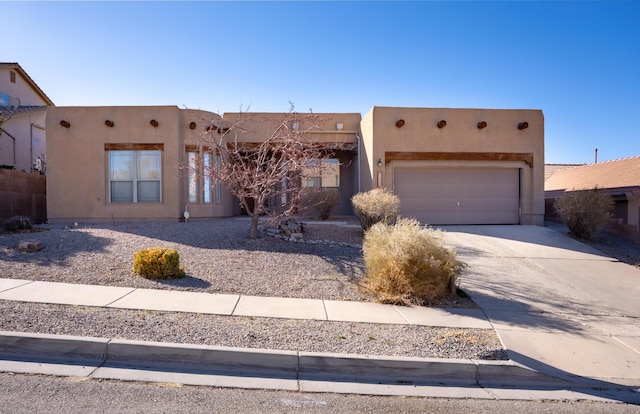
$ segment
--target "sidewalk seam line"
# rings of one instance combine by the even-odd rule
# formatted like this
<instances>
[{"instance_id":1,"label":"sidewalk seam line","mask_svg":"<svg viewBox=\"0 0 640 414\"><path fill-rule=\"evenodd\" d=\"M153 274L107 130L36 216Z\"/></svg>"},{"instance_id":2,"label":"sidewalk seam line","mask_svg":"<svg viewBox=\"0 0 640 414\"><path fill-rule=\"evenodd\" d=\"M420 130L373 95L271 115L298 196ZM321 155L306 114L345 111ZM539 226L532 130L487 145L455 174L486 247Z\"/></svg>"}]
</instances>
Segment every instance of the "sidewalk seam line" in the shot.
<instances>
[{"instance_id":1,"label":"sidewalk seam line","mask_svg":"<svg viewBox=\"0 0 640 414\"><path fill-rule=\"evenodd\" d=\"M128 296L138 290L138 288L134 288L129 292L128 292L120 297L100 307L106 308L112 305L118 301Z\"/></svg>"},{"instance_id":2,"label":"sidewalk seam line","mask_svg":"<svg viewBox=\"0 0 640 414\"><path fill-rule=\"evenodd\" d=\"M242 295L237 295L237 298L232 310L229 316L238 316L236 315L235 314L236 310L240 300L241 300Z\"/></svg>"},{"instance_id":3,"label":"sidewalk seam line","mask_svg":"<svg viewBox=\"0 0 640 414\"><path fill-rule=\"evenodd\" d=\"M38 282L39 281L29 280L28 283L25 283L20 285L14 286L4 290L0 291L0 294L14 290L21 287L25 287L31 284ZM13 279L4 279L3 277L3 280L15 280Z\"/></svg>"}]
</instances>

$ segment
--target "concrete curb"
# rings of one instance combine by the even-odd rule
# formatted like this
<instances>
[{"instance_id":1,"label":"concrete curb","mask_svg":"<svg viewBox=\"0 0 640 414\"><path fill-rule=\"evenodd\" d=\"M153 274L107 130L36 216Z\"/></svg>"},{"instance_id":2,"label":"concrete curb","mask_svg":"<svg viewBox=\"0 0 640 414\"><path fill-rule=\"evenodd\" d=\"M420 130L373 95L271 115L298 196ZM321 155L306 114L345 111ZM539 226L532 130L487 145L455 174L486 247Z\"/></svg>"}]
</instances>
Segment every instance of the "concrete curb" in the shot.
<instances>
[{"instance_id":1,"label":"concrete curb","mask_svg":"<svg viewBox=\"0 0 640 414\"><path fill-rule=\"evenodd\" d=\"M97 369L111 368L219 376L275 378L285 380L347 382L377 384L496 387L494 386L552 388L560 386L576 385L538 372L511 361L486 361L451 359L368 356L356 355L269 350L150 342L0 331L0 360L38 362L53 364L89 365Z\"/></svg>"}]
</instances>

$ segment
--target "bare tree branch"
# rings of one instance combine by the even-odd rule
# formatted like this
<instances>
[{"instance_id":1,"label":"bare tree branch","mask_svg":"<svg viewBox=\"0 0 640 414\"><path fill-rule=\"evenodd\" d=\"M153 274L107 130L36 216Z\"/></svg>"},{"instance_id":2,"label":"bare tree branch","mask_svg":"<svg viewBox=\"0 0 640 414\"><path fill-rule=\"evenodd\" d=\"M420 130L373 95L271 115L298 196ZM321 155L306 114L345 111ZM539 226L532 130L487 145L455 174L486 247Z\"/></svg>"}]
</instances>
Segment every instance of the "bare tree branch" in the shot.
<instances>
[{"instance_id":1,"label":"bare tree branch","mask_svg":"<svg viewBox=\"0 0 640 414\"><path fill-rule=\"evenodd\" d=\"M212 179L220 182L238 199L240 204L251 218L250 238L258 238L258 218L265 215L277 219L294 215L300 210L302 197L308 189L304 183L311 178L321 176L325 160L332 157L339 144L314 142L309 136L312 131L318 130L319 117L313 113L301 114L296 112L292 104L289 112L279 120L256 120L255 114L250 115L241 111L237 119L231 121L227 119L215 119L210 121L201 140L202 146L212 153L219 155L217 164L204 169L201 159L198 168ZM262 125L266 122L276 122L266 136L251 136L250 125L256 121Z\"/></svg>"}]
</instances>

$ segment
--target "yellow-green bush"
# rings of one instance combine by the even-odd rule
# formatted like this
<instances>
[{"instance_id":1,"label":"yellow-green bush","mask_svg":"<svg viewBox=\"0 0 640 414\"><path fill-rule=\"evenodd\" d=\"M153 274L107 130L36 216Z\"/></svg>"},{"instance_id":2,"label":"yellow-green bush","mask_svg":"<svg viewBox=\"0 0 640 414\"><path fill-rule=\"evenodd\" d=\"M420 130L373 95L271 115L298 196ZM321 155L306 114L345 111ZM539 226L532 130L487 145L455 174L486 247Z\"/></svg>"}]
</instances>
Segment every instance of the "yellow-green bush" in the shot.
<instances>
[{"instance_id":1,"label":"yellow-green bush","mask_svg":"<svg viewBox=\"0 0 640 414\"><path fill-rule=\"evenodd\" d=\"M364 231L368 231L375 223L382 222L388 224L393 224L397 220L399 208L399 198L395 195L382 188L377 188L367 192L355 194L351 200L354 211L359 220Z\"/></svg>"},{"instance_id":2,"label":"yellow-green bush","mask_svg":"<svg viewBox=\"0 0 640 414\"><path fill-rule=\"evenodd\" d=\"M185 276L185 272L179 265L179 254L175 249L156 247L141 250L136 253L135 252L132 271L148 278L159 279L180 278Z\"/></svg>"},{"instance_id":3,"label":"yellow-green bush","mask_svg":"<svg viewBox=\"0 0 640 414\"><path fill-rule=\"evenodd\" d=\"M404 303L423 304L455 295L456 289L456 279L466 265L457 260L455 251L444 247L442 239L442 231L429 228L422 228L418 221L411 219L401 219L394 225L379 223L373 225L365 234L363 246L364 258L367 274L362 284L374 292L380 301L386 303Z\"/></svg>"}]
</instances>

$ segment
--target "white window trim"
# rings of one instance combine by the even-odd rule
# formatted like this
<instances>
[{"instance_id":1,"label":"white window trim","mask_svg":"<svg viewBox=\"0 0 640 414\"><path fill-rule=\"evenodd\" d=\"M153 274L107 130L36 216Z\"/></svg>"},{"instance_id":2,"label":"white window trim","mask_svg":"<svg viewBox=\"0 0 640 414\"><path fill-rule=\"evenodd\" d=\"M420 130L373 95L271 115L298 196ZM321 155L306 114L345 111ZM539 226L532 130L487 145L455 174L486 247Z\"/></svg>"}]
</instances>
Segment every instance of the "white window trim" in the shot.
<instances>
[{"instance_id":1,"label":"white window trim","mask_svg":"<svg viewBox=\"0 0 640 414\"><path fill-rule=\"evenodd\" d=\"M109 204L147 204L162 203L163 198L162 189L163 184L162 182L163 150L107 150L107 159L108 169L107 173L108 183L108 198ZM111 154L124 151L133 153L133 164L132 169L134 173L132 180L115 180L111 179ZM138 179L138 154L143 151L154 151L159 153L160 159L160 164L159 179ZM138 201L138 182L148 182L150 181L159 182L159 200L155 201ZM132 182L133 186L133 194L132 201L112 201L112 182Z\"/></svg>"}]
</instances>

